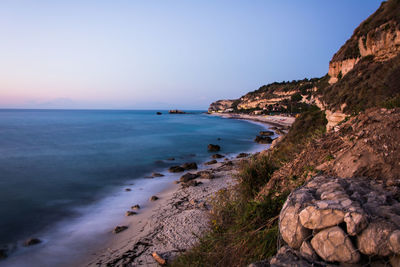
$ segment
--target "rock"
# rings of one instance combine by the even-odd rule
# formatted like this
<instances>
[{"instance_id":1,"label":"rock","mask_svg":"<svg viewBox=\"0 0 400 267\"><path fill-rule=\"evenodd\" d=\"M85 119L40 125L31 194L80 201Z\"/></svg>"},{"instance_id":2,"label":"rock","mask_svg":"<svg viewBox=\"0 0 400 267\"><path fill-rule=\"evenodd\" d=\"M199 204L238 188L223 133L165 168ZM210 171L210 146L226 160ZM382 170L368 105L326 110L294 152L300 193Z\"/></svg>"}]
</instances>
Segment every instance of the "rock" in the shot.
<instances>
[{"instance_id":1,"label":"rock","mask_svg":"<svg viewBox=\"0 0 400 267\"><path fill-rule=\"evenodd\" d=\"M131 188L126 188L125 191L127 191L127 192L131 191Z\"/></svg>"},{"instance_id":2,"label":"rock","mask_svg":"<svg viewBox=\"0 0 400 267\"><path fill-rule=\"evenodd\" d=\"M267 136L255 136L257 137L253 140L256 142L262 144L271 144L273 140L271 137Z\"/></svg>"},{"instance_id":3,"label":"rock","mask_svg":"<svg viewBox=\"0 0 400 267\"><path fill-rule=\"evenodd\" d=\"M176 159L172 157L170 158L169 158L166 160L173 161Z\"/></svg>"},{"instance_id":4,"label":"rock","mask_svg":"<svg viewBox=\"0 0 400 267\"><path fill-rule=\"evenodd\" d=\"M225 157L224 156L220 154L213 154L212 157L213 159L217 159Z\"/></svg>"},{"instance_id":5,"label":"rock","mask_svg":"<svg viewBox=\"0 0 400 267\"><path fill-rule=\"evenodd\" d=\"M187 174L182 175L180 179L180 182L187 182L191 180L195 179L200 176L198 175L200 174L195 173L197 174L189 173L185 173Z\"/></svg>"},{"instance_id":6,"label":"rock","mask_svg":"<svg viewBox=\"0 0 400 267\"><path fill-rule=\"evenodd\" d=\"M360 259L360 255L354 247L350 239L346 235L344 231L338 226L335 226L330 228L322 230L315 235L311 241L311 244L316 253L324 260L329 262L352 263L357 263Z\"/></svg>"},{"instance_id":7,"label":"rock","mask_svg":"<svg viewBox=\"0 0 400 267\"><path fill-rule=\"evenodd\" d=\"M162 115L162 113L160 112L156 112L157 115Z\"/></svg>"},{"instance_id":8,"label":"rock","mask_svg":"<svg viewBox=\"0 0 400 267\"><path fill-rule=\"evenodd\" d=\"M159 199L157 196L151 196L150 199L150 201L155 201Z\"/></svg>"},{"instance_id":9,"label":"rock","mask_svg":"<svg viewBox=\"0 0 400 267\"><path fill-rule=\"evenodd\" d=\"M160 173L154 172L153 172L152 175L152 177L161 177L166 176Z\"/></svg>"},{"instance_id":10,"label":"rock","mask_svg":"<svg viewBox=\"0 0 400 267\"><path fill-rule=\"evenodd\" d=\"M133 210L139 210L140 208L141 207L137 204L133 206L130 208Z\"/></svg>"},{"instance_id":11,"label":"rock","mask_svg":"<svg viewBox=\"0 0 400 267\"><path fill-rule=\"evenodd\" d=\"M389 238L391 234L395 229L395 228L392 224L382 220L378 220L380 221L375 221L370 223L366 229L358 236L357 240L357 244L360 252L366 255L383 256L387 256L391 254L391 248L389 244Z\"/></svg>"},{"instance_id":12,"label":"rock","mask_svg":"<svg viewBox=\"0 0 400 267\"><path fill-rule=\"evenodd\" d=\"M161 265L166 265L166 260L161 257L157 252L153 252L152 255L152 256L156 261L158 263Z\"/></svg>"},{"instance_id":13,"label":"rock","mask_svg":"<svg viewBox=\"0 0 400 267\"><path fill-rule=\"evenodd\" d=\"M0 248L0 259L4 259L7 258L8 254L8 250L5 248Z\"/></svg>"},{"instance_id":14,"label":"rock","mask_svg":"<svg viewBox=\"0 0 400 267\"><path fill-rule=\"evenodd\" d=\"M273 136L274 134L274 132L272 131L260 131L259 134L261 136Z\"/></svg>"},{"instance_id":15,"label":"rock","mask_svg":"<svg viewBox=\"0 0 400 267\"><path fill-rule=\"evenodd\" d=\"M126 211L125 216L132 216L137 214L137 212L131 211Z\"/></svg>"},{"instance_id":16,"label":"rock","mask_svg":"<svg viewBox=\"0 0 400 267\"><path fill-rule=\"evenodd\" d=\"M344 212L340 210L330 209L319 209L314 206L309 206L300 212L299 216L301 224L305 227L309 229L323 229L332 226L340 224L344 219Z\"/></svg>"},{"instance_id":17,"label":"rock","mask_svg":"<svg viewBox=\"0 0 400 267\"><path fill-rule=\"evenodd\" d=\"M249 153L240 153L235 157L238 158L242 158L246 157L250 155Z\"/></svg>"},{"instance_id":18,"label":"rock","mask_svg":"<svg viewBox=\"0 0 400 267\"><path fill-rule=\"evenodd\" d=\"M36 238L30 238L28 239L24 242L24 246L30 246L38 244L42 242L40 239Z\"/></svg>"},{"instance_id":19,"label":"rock","mask_svg":"<svg viewBox=\"0 0 400 267\"><path fill-rule=\"evenodd\" d=\"M192 186L197 186L201 184L202 184L202 183L195 180L191 180L187 182L181 184L183 188L186 188Z\"/></svg>"},{"instance_id":20,"label":"rock","mask_svg":"<svg viewBox=\"0 0 400 267\"><path fill-rule=\"evenodd\" d=\"M196 170L198 167L196 163L194 162L190 162L192 163L185 163L182 165L182 169L183 168L186 170Z\"/></svg>"},{"instance_id":21,"label":"rock","mask_svg":"<svg viewBox=\"0 0 400 267\"><path fill-rule=\"evenodd\" d=\"M346 224L347 229L347 233L352 236L354 236L361 232L368 224L368 220L366 215L356 212L347 212L344 217L344 221Z\"/></svg>"},{"instance_id":22,"label":"rock","mask_svg":"<svg viewBox=\"0 0 400 267\"><path fill-rule=\"evenodd\" d=\"M301 253L303 257L308 258L312 260L317 260L318 258L317 254L316 254L311 245L308 241L303 241L303 242L300 248L300 253Z\"/></svg>"},{"instance_id":23,"label":"rock","mask_svg":"<svg viewBox=\"0 0 400 267\"><path fill-rule=\"evenodd\" d=\"M169 110L169 114L185 114L187 113L181 110Z\"/></svg>"},{"instance_id":24,"label":"rock","mask_svg":"<svg viewBox=\"0 0 400 267\"><path fill-rule=\"evenodd\" d=\"M284 246L279 249L277 253L270 261L270 266L278 267L307 267L320 266L324 266L322 265L315 265L302 258L300 254L296 251L287 246Z\"/></svg>"},{"instance_id":25,"label":"rock","mask_svg":"<svg viewBox=\"0 0 400 267\"><path fill-rule=\"evenodd\" d=\"M220 151L220 149L221 149L219 145L211 144L209 144L208 147L208 151L215 152Z\"/></svg>"},{"instance_id":26,"label":"rock","mask_svg":"<svg viewBox=\"0 0 400 267\"><path fill-rule=\"evenodd\" d=\"M389 243L391 251L396 254L400 255L400 230L394 230L396 231L392 232L389 238Z\"/></svg>"},{"instance_id":27,"label":"rock","mask_svg":"<svg viewBox=\"0 0 400 267\"><path fill-rule=\"evenodd\" d=\"M199 178L204 179L213 179L214 177L213 173L210 171L201 171L197 173L199 176Z\"/></svg>"},{"instance_id":28,"label":"rock","mask_svg":"<svg viewBox=\"0 0 400 267\"><path fill-rule=\"evenodd\" d=\"M126 230L127 229L129 228L126 226L116 226L113 231L113 233L117 234L121 232Z\"/></svg>"},{"instance_id":29,"label":"rock","mask_svg":"<svg viewBox=\"0 0 400 267\"><path fill-rule=\"evenodd\" d=\"M207 162L203 163L206 165L212 165L217 163L217 161L216 160L212 160Z\"/></svg>"},{"instance_id":30,"label":"rock","mask_svg":"<svg viewBox=\"0 0 400 267\"><path fill-rule=\"evenodd\" d=\"M183 167L179 166L172 166L169 168L169 172L175 173L180 172L184 172L185 170Z\"/></svg>"},{"instance_id":31,"label":"rock","mask_svg":"<svg viewBox=\"0 0 400 267\"><path fill-rule=\"evenodd\" d=\"M299 249L305 239L311 235L311 231L303 226L300 222L299 217L301 206L299 202L295 201L295 196L291 195L285 203L281 211L279 219L279 227L281 235L284 240L290 247L295 249Z\"/></svg>"}]
</instances>

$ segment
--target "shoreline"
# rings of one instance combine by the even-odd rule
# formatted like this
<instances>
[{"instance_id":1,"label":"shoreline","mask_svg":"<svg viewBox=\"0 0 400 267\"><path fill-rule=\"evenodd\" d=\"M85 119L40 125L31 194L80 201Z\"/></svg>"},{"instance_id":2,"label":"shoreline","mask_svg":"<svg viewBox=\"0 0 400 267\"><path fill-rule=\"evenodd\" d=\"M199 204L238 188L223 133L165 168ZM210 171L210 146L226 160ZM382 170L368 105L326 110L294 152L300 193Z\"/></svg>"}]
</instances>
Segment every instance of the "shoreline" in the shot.
<instances>
[{"instance_id":1,"label":"shoreline","mask_svg":"<svg viewBox=\"0 0 400 267\"><path fill-rule=\"evenodd\" d=\"M202 234L209 229L209 223L208 214L211 208L208 199L219 190L227 188L235 184L235 175L238 165L242 158L235 158L238 153L233 155L227 160L233 164L227 164L226 160L219 160L217 164L209 166L201 164L202 168L189 172L194 173L205 171L211 172L215 177L211 179L198 178L194 180L201 182L200 186L191 186L184 188L177 184L172 184L156 195L160 199L151 203L144 209L139 211L137 215L126 217L119 225L128 226L126 230L118 234L114 234L110 239L84 262L77 263L78 266L112 266L120 264L127 264L153 266L159 266L151 253L156 252L162 259L171 260L181 253L194 246ZM259 123L267 129L272 126L288 127L292 122L261 120L248 115L241 117L221 117L244 120L250 123ZM249 155L268 149L270 145L259 145L259 149L248 151Z\"/></svg>"},{"instance_id":2,"label":"shoreline","mask_svg":"<svg viewBox=\"0 0 400 267\"><path fill-rule=\"evenodd\" d=\"M246 114L230 113L208 113L210 114L208 115L221 117L229 119L236 119L241 120L254 121L262 123L267 125L286 128L291 126L295 120L295 117L289 117L277 115L250 115Z\"/></svg>"}]
</instances>

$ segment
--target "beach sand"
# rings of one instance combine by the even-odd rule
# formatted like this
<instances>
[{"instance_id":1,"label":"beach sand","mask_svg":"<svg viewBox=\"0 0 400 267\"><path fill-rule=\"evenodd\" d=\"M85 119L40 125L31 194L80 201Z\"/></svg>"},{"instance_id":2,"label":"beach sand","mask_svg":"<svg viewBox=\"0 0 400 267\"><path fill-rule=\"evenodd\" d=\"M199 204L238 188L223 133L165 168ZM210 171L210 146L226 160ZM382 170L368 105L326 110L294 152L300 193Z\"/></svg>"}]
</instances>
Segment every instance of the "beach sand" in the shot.
<instances>
[{"instance_id":1,"label":"beach sand","mask_svg":"<svg viewBox=\"0 0 400 267\"><path fill-rule=\"evenodd\" d=\"M138 214L126 218L121 224L129 227L127 230L114 235L106 246L94 254L89 262L84 263L83 266L121 266L125 264L149 266L158 266L151 254L156 252L165 259L173 259L177 254L186 250L193 246L198 241L198 237L208 228L208 214L210 209L209 198L216 192L221 189L229 187L235 183L234 176L238 160L232 160L233 165L229 165L224 162L215 164L214 167L208 169L213 173L215 179L195 179L202 184L185 188L178 184L174 184L169 188L157 195L159 199L151 203L151 206L142 211L138 209Z\"/></svg>"}]
</instances>

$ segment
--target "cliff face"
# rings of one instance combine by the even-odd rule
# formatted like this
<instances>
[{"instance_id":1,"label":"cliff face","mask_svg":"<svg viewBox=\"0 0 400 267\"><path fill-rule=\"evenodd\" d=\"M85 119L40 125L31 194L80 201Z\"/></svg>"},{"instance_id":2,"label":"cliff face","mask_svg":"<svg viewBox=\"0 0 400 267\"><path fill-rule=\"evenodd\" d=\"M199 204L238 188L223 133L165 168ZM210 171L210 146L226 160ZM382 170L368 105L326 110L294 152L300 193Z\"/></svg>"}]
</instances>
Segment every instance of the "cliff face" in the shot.
<instances>
[{"instance_id":1,"label":"cliff face","mask_svg":"<svg viewBox=\"0 0 400 267\"><path fill-rule=\"evenodd\" d=\"M229 112L232 110L232 106L235 101L236 100L219 100L215 102L211 103L208 110L210 112Z\"/></svg>"},{"instance_id":2,"label":"cliff face","mask_svg":"<svg viewBox=\"0 0 400 267\"><path fill-rule=\"evenodd\" d=\"M353 69L355 65L359 62L361 58L372 55L374 56L375 60L380 61L388 60L396 56L400 51L400 15L399 0L392 0L387 2L382 3L381 7L371 16L357 27L352 36L339 50L333 57L329 65L330 84L335 83Z\"/></svg>"},{"instance_id":3,"label":"cliff face","mask_svg":"<svg viewBox=\"0 0 400 267\"><path fill-rule=\"evenodd\" d=\"M321 84L327 84L327 78L326 77L319 79L320 78L309 79L287 82L276 82L271 84L265 85L254 91L250 92L236 100L220 100L211 104L209 108L209 112L234 112L260 114L268 114L272 112L290 112L290 113L303 111L308 109L311 104L314 104L313 94Z\"/></svg>"}]
</instances>

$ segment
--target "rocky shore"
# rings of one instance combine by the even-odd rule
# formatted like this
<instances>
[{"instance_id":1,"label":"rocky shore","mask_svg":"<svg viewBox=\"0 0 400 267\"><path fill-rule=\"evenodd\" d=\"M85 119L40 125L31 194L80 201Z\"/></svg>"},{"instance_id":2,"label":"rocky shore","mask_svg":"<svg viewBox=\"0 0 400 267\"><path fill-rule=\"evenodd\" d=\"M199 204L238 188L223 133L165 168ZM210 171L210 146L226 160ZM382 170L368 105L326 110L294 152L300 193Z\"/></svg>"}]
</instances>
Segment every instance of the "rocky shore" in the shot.
<instances>
[{"instance_id":1,"label":"rocky shore","mask_svg":"<svg viewBox=\"0 0 400 267\"><path fill-rule=\"evenodd\" d=\"M152 203L150 208L142 213L127 218L123 225L129 228L118 234L116 234L110 244L103 250L97 253L91 261L85 264L85 266L124 266L124 264L130 264L133 266L158 266L157 257L152 256L154 252L160 258L167 261L173 259L177 254L185 251L190 248L198 241L198 237L209 227L208 214L210 207L209 200L211 196L219 190L230 186L235 183L234 177L238 159L234 159L231 161L219 162L211 168L193 173L198 173L199 178L190 181L197 181L191 184L181 182L175 185L158 195L158 199ZM209 175L201 175L205 172L209 173Z\"/></svg>"},{"instance_id":2,"label":"rocky shore","mask_svg":"<svg viewBox=\"0 0 400 267\"><path fill-rule=\"evenodd\" d=\"M286 116L274 115L273 116L267 115L254 115L235 113L220 113L214 112L210 115L224 117L224 118L237 119L248 120L258 122L275 126L279 128L282 128L287 130L290 125L292 125L295 120L295 117Z\"/></svg>"},{"instance_id":3,"label":"rocky shore","mask_svg":"<svg viewBox=\"0 0 400 267\"><path fill-rule=\"evenodd\" d=\"M162 263L170 261L179 254L194 246L204 231L209 230L209 220L208 215L211 208L210 199L217 191L230 187L236 183L235 175L239 162L252 155L248 153L240 153L237 157L223 159L224 155L216 154L211 157L220 161L204 162L202 170L192 169L182 175L182 178L174 183L171 187L149 199L149 207L143 210L135 206L135 213L131 214L116 228L123 229L113 236L109 243L92 255L89 261L77 264L83 266L158 266ZM285 129L290 125L290 121L281 121L276 117L275 128ZM247 119L251 118L241 118L232 117L236 119ZM266 123L268 121L260 121Z\"/></svg>"}]
</instances>

